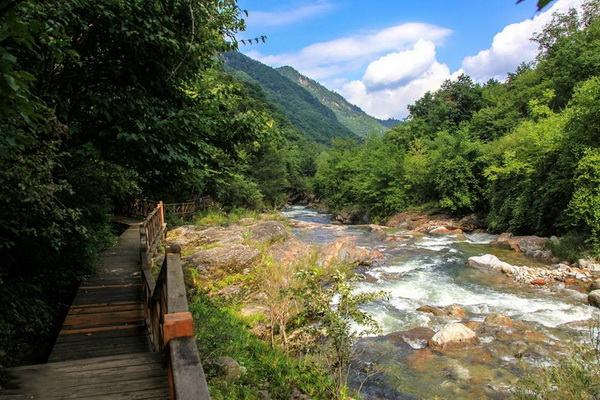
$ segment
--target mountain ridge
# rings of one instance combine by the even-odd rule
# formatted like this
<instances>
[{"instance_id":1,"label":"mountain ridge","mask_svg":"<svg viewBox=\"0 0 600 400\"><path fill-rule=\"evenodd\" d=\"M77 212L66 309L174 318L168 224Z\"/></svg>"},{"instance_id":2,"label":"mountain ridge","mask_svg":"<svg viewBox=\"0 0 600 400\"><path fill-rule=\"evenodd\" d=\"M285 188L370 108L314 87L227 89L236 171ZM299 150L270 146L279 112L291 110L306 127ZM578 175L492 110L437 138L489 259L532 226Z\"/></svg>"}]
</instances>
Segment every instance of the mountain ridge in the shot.
<instances>
[{"instance_id":1,"label":"mountain ridge","mask_svg":"<svg viewBox=\"0 0 600 400\"><path fill-rule=\"evenodd\" d=\"M391 119L387 120L380 120L368 114L359 107L351 103L338 93L327 88L321 84L307 77L290 66L285 66L274 69L275 70L306 89L319 101L334 112L339 121L345 126L359 136L364 137L373 132L379 134L383 133L392 127L401 123L401 121Z\"/></svg>"}]
</instances>

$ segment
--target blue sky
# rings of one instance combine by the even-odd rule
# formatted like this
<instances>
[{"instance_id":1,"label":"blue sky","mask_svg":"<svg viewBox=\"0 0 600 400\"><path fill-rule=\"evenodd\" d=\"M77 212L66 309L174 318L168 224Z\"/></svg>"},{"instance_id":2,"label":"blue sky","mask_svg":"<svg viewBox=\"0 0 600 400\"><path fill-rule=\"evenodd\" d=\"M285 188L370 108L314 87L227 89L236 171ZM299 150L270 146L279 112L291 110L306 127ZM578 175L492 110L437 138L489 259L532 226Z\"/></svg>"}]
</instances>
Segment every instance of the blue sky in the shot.
<instances>
[{"instance_id":1,"label":"blue sky","mask_svg":"<svg viewBox=\"0 0 600 400\"><path fill-rule=\"evenodd\" d=\"M536 13L536 0L527 0L517 6L514 0L245 0L239 0L238 5L249 12L246 31L238 35L239 39L267 36L266 43L241 46L241 52L274 67L290 65L311 78L336 91L372 115L382 118L404 118L407 114L406 106L419 98L428 90L436 90L444 80L454 78L464 72L482 83L493 77L502 80L522 62L532 60L536 53L536 45L527 40L548 21L554 11L564 11L580 4L583 0L555 0L542 13Z\"/></svg>"}]
</instances>

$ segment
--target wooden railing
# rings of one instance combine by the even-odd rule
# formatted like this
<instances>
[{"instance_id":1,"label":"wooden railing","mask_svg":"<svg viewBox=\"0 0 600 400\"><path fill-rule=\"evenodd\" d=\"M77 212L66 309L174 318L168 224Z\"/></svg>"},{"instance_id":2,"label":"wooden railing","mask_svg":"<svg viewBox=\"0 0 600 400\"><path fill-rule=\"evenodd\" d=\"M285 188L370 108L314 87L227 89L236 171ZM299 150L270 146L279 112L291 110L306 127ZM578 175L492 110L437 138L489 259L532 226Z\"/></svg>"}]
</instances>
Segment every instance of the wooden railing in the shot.
<instances>
[{"instance_id":1,"label":"wooden railing","mask_svg":"<svg viewBox=\"0 0 600 400\"><path fill-rule=\"evenodd\" d=\"M210 196L204 196L196 199L181 203L174 203L164 204L164 209L166 214L170 214L175 215L181 217L187 217L192 216L198 212L214 206L214 202Z\"/></svg>"},{"instance_id":2,"label":"wooden railing","mask_svg":"<svg viewBox=\"0 0 600 400\"><path fill-rule=\"evenodd\" d=\"M166 229L166 225L164 221L164 209L162 201L154 204L155 208L148 214L144 220L140 229L141 253L142 268L148 268L152 266L152 256L157 250L158 245Z\"/></svg>"},{"instance_id":3,"label":"wooden railing","mask_svg":"<svg viewBox=\"0 0 600 400\"><path fill-rule=\"evenodd\" d=\"M194 338L192 316L188 309L180 253L167 252L157 280L154 280L151 269L143 269L143 284L145 304L145 318L152 344L155 351L165 350L167 354L170 394L170 399L190 399L209 400L210 396Z\"/></svg>"},{"instance_id":4,"label":"wooden railing","mask_svg":"<svg viewBox=\"0 0 600 400\"><path fill-rule=\"evenodd\" d=\"M126 206L124 210L122 210L125 214L134 217L139 217L146 218L157 206L158 202L149 200L136 200Z\"/></svg>"},{"instance_id":5,"label":"wooden railing","mask_svg":"<svg viewBox=\"0 0 600 400\"><path fill-rule=\"evenodd\" d=\"M165 213L183 217L193 215L199 210L199 204L196 202L188 202L184 203L172 203L163 205L165 206Z\"/></svg>"},{"instance_id":6,"label":"wooden railing","mask_svg":"<svg viewBox=\"0 0 600 400\"><path fill-rule=\"evenodd\" d=\"M208 388L194 338L192 314L189 312L179 248L166 253L157 281L154 277L152 267L152 258L166 229L164 221L164 207L162 202L157 202L146 217L140 228L143 291L144 295L144 315L152 345L154 351L165 351L167 355L168 376L171 400L210 400Z\"/></svg>"}]
</instances>

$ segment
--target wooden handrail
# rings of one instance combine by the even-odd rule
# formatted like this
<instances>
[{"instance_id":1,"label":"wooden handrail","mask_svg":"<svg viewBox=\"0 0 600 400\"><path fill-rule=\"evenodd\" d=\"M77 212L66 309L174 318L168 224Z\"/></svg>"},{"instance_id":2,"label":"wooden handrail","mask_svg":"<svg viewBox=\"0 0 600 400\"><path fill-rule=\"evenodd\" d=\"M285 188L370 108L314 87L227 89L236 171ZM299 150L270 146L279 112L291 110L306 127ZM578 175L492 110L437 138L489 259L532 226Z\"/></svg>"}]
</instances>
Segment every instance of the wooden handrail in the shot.
<instances>
[{"instance_id":1,"label":"wooden handrail","mask_svg":"<svg viewBox=\"0 0 600 400\"><path fill-rule=\"evenodd\" d=\"M156 207L158 203L157 201L145 200L136 200L131 203L127 205L125 210L122 210L128 215L134 217L139 217L146 218Z\"/></svg>"},{"instance_id":2,"label":"wooden handrail","mask_svg":"<svg viewBox=\"0 0 600 400\"><path fill-rule=\"evenodd\" d=\"M199 203L195 202L187 202L185 203L170 203L164 205L166 213L175 215L180 216L185 216L194 215L199 209Z\"/></svg>"},{"instance_id":3,"label":"wooden handrail","mask_svg":"<svg viewBox=\"0 0 600 400\"><path fill-rule=\"evenodd\" d=\"M141 254L142 268L151 268L152 264L152 256L156 251L161 238L166 230L166 225L164 221L164 209L162 201L155 204L155 208L147 215L140 228Z\"/></svg>"},{"instance_id":4,"label":"wooden handrail","mask_svg":"<svg viewBox=\"0 0 600 400\"><path fill-rule=\"evenodd\" d=\"M142 264L142 277L144 301L144 314L152 346L154 351L165 351L167 355L168 378L170 391L170 399L177 400L210 400L210 395L194 338L192 316L188 308L183 272L181 261L181 256L177 251L167 252L157 279L152 275L152 263L149 259L152 252L156 249L165 229L163 205L161 201L157 206L148 216L141 227L140 232L142 239L141 251L142 261L146 258L146 262Z\"/></svg>"},{"instance_id":5,"label":"wooden handrail","mask_svg":"<svg viewBox=\"0 0 600 400\"><path fill-rule=\"evenodd\" d=\"M167 253L157 280L155 281L150 269L143 269L143 275L144 307L146 322L154 351L166 351L167 355L171 399L190 399L209 400L210 397L206 380L195 343L193 331L193 320L188 308L180 254L174 253Z\"/></svg>"}]
</instances>

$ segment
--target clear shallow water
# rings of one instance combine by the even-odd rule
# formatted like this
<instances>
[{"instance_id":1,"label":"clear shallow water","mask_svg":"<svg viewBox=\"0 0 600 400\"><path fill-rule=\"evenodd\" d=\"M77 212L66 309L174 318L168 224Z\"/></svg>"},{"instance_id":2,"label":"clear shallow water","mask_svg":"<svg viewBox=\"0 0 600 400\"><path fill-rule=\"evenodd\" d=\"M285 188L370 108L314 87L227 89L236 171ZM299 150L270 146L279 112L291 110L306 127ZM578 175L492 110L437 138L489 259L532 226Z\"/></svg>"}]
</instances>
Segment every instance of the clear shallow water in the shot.
<instances>
[{"instance_id":1,"label":"clear shallow water","mask_svg":"<svg viewBox=\"0 0 600 400\"><path fill-rule=\"evenodd\" d=\"M586 304L586 296L574 290L535 288L516 284L496 272L477 269L467 265L467 257L491 253L512 264L519 265L535 265L540 263L509 251L501 250L488 246L497 236L484 233L461 235L411 235L407 232L388 230L383 234L366 227L332 225L326 215L301 207L293 207L283 213L289 218L310 224L292 229L295 235L308 243L321 244L351 236L358 245L381 251L385 258L363 272L370 278L356 285L356 292L373 292L383 290L389 294L389 299L368 304L365 308L380 324L383 334L420 327L428 327L436 330L445 324L456 320L438 317L415 310L424 305L440 307L456 305L465 310L469 321L481 321L490 313L504 314L523 324L527 332L539 332L544 335L543 344L533 343L525 335L524 342L535 354L528 362L541 364L564 350L563 341L574 337L576 331L563 325L598 317L598 310ZM373 393L373 398L384 385L397 391L396 395L387 394L385 398L402 398L407 394L427 398L435 396L482 396L486 398L506 398L506 382L516 379L519 361L513 355L514 345L501 343L492 336L483 337L477 351L492 355L492 361L484 367L476 363L465 363L463 357L450 357L438 354L428 355L421 372L416 370L410 359L416 355L389 348L390 344L382 339L364 339L359 346L369 343L369 356L363 357L365 362L377 361L393 368L394 372L374 386L368 386L366 394ZM443 386L433 378L447 380L441 371L465 368L471 370L468 381L452 378ZM413 376L409 384L397 376Z\"/></svg>"}]
</instances>

